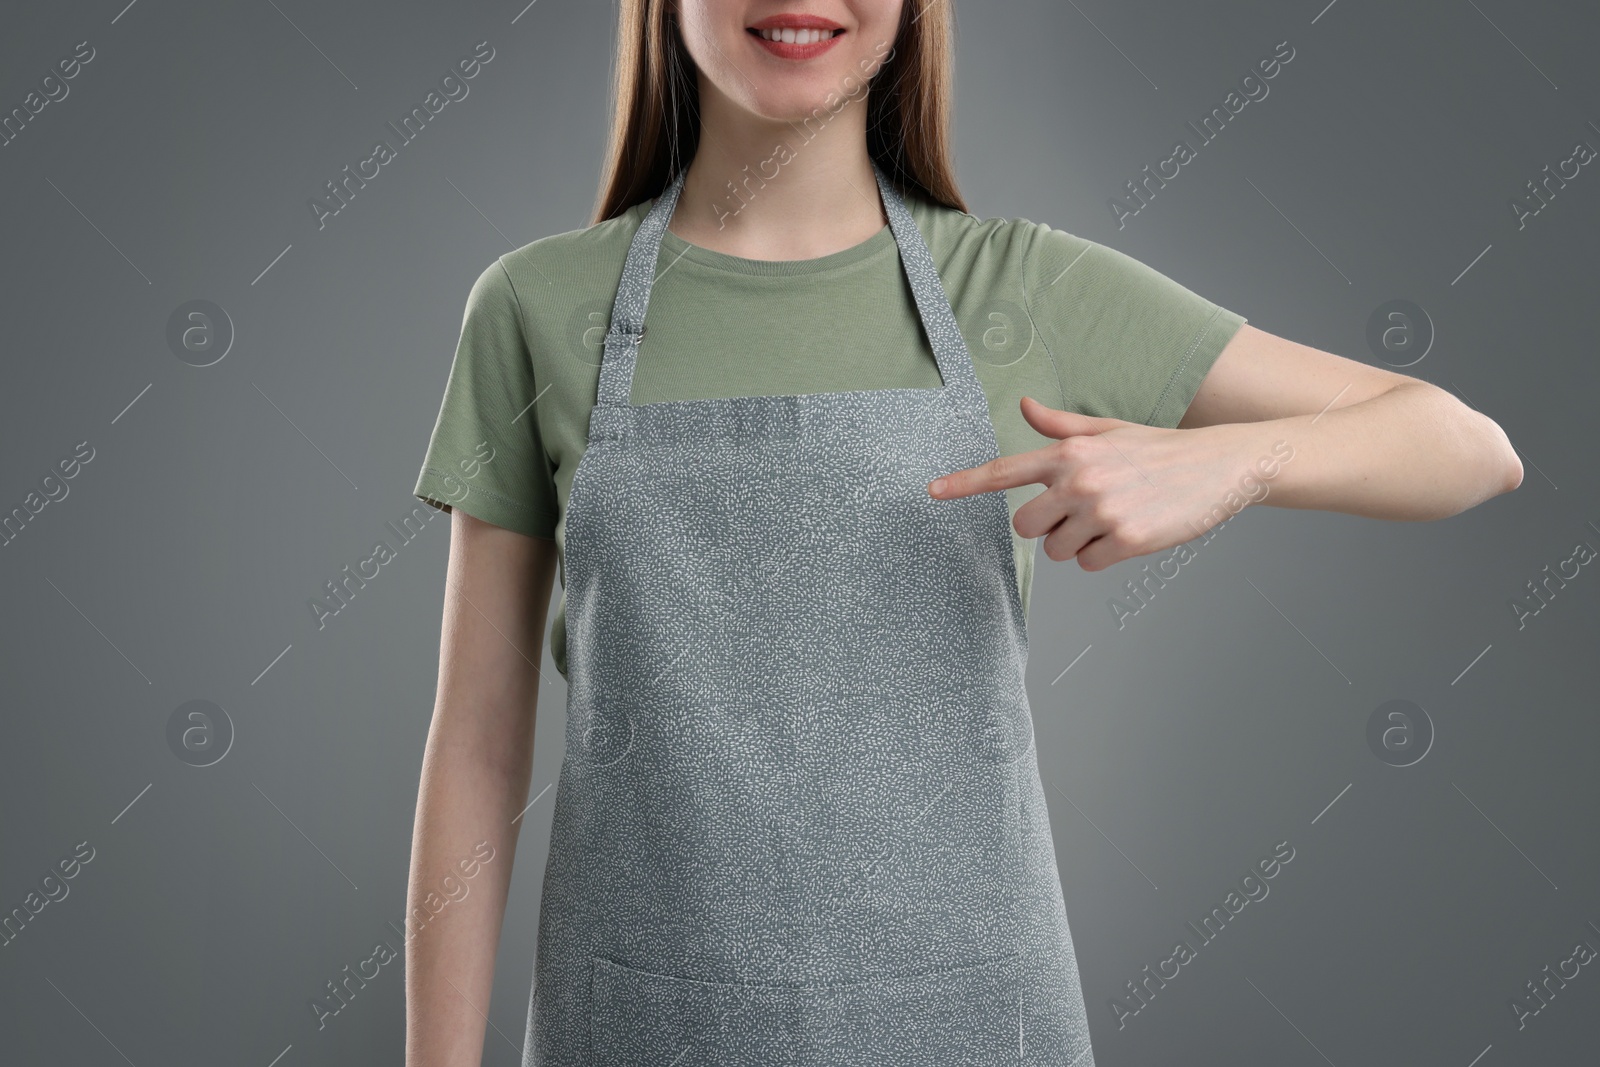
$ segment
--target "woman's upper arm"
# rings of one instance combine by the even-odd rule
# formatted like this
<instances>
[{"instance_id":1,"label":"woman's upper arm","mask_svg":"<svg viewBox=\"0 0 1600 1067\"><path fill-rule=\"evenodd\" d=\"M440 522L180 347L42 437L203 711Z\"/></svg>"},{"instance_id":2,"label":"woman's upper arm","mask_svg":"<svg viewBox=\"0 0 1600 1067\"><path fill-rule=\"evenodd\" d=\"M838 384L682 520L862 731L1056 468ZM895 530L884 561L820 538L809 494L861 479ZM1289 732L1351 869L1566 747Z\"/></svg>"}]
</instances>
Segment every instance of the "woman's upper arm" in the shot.
<instances>
[{"instance_id":1,"label":"woman's upper arm","mask_svg":"<svg viewBox=\"0 0 1600 1067\"><path fill-rule=\"evenodd\" d=\"M1034 236L1028 249L1023 288L1029 313L1059 371L1065 409L1168 428L1177 426L1213 361L1246 322L1244 315L1220 306L1157 269L1113 248L1043 224L1028 224Z\"/></svg>"},{"instance_id":2,"label":"woman's upper arm","mask_svg":"<svg viewBox=\"0 0 1600 1067\"><path fill-rule=\"evenodd\" d=\"M536 538L553 538L559 516L552 462L544 447L536 402L541 391L523 328L520 300L503 263L497 260L480 273L468 296L459 337L434 426L413 494L440 510L464 510L485 521Z\"/></svg>"},{"instance_id":3,"label":"woman's upper arm","mask_svg":"<svg viewBox=\"0 0 1600 1067\"><path fill-rule=\"evenodd\" d=\"M1187 429L1225 423L1250 422L1316 413L1365 401L1401 383L1412 383L1420 380L1304 345L1245 324L1214 360L1177 427Z\"/></svg>"},{"instance_id":4,"label":"woman's upper arm","mask_svg":"<svg viewBox=\"0 0 1600 1067\"><path fill-rule=\"evenodd\" d=\"M452 745L466 745L475 754L513 774L527 774L530 770L535 706L542 677L540 665L547 612L557 569L556 542L491 524L457 508L452 510L451 537L446 576L435 725L449 728Z\"/></svg>"}]
</instances>

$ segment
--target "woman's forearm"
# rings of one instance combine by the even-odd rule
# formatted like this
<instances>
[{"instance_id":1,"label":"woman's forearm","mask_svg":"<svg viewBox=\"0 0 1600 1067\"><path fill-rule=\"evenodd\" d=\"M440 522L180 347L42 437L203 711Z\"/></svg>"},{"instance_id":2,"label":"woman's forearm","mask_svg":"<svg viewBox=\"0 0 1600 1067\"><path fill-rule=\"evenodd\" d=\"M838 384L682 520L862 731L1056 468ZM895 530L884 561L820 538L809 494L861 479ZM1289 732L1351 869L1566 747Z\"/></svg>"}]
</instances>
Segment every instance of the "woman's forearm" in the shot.
<instances>
[{"instance_id":1,"label":"woman's forearm","mask_svg":"<svg viewBox=\"0 0 1600 1067\"><path fill-rule=\"evenodd\" d=\"M474 1067L481 1062L496 955L521 821L512 822L527 802L530 776L484 761L435 730L430 733L417 808L407 900L406 943L407 1067Z\"/></svg>"},{"instance_id":2,"label":"woman's forearm","mask_svg":"<svg viewBox=\"0 0 1600 1067\"><path fill-rule=\"evenodd\" d=\"M424 753L412 846L406 938L406 1067L476 1067L481 1063L496 954L523 810L528 803L540 675L537 665L556 562L553 543L500 529L458 512L453 519L441 648L438 693Z\"/></svg>"},{"instance_id":3,"label":"woman's forearm","mask_svg":"<svg viewBox=\"0 0 1600 1067\"><path fill-rule=\"evenodd\" d=\"M1277 472L1264 480L1269 490L1251 502L1293 508L1331 510L1382 519L1424 521L1452 516L1520 484L1523 468L1504 432L1492 419L1467 407L1449 393L1427 383L1402 384L1371 399L1311 415L1203 427L1192 432L1211 436L1219 448L1231 454L1240 470L1255 470L1258 459L1282 459L1282 441L1294 450L1290 461L1273 464Z\"/></svg>"}]
</instances>

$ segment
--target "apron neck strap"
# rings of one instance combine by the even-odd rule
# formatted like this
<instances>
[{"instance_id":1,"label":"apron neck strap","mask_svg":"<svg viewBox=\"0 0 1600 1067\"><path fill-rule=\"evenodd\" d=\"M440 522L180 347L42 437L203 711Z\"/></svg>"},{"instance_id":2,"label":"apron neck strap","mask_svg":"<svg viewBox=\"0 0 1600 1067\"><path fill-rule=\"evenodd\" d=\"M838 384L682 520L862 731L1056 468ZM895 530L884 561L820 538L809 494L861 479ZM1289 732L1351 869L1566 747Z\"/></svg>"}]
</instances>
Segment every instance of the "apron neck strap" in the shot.
<instances>
[{"instance_id":1,"label":"apron neck strap","mask_svg":"<svg viewBox=\"0 0 1600 1067\"><path fill-rule=\"evenodd\" d=\"M628 407L639 345L645 333L645 318L663 236L684 185L686 170L679 172L657 198L632 239L615 299L604 345L596 405ZM928 249L915 220L875 160L872 167L924 331L937 362L944 388L981 389L969 352Z\"/></svg>"}]
</instances>

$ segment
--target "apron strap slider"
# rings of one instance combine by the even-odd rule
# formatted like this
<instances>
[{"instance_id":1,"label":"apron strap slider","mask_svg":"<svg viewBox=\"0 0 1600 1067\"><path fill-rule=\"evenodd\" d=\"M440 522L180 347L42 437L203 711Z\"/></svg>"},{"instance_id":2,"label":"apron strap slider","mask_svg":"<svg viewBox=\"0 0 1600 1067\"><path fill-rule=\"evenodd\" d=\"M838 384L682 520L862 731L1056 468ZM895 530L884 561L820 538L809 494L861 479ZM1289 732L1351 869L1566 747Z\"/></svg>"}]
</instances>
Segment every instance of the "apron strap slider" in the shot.
<instances>
[{"instance_id":1,"label":"apron strap slider","mask_svg":"<svg viewBox=\"0 0 1600 1067\"><path fill-rule=\"evenodd\" d=\"M645 324L640 326L639 330L635 332L622 328L616 328L611 331L608 337L612 336L633 341L635 345L641 342L644 337L648 327Z\"/></svg>"}]
</instances>

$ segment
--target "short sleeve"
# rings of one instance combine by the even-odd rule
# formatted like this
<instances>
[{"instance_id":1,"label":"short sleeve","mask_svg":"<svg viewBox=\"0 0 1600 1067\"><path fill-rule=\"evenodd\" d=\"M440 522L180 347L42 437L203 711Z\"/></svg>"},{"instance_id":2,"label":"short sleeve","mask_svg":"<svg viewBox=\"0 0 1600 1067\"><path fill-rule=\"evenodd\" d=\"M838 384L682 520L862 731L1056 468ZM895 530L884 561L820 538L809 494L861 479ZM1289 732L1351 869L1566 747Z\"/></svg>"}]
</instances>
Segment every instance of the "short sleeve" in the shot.
<instances>
[{"instance_id":1,"label":"short sleeve","mask_svg":"<svg viewBox=\"0 0 1600 1067\"><path fill-rule=\"evenodd\" d=\"M1244 316L1220 306L1151 267L1115 249L1042 224L1034 224L1037 230L1028 256L1025 283L1030 312L1059 368L1066 410L1168 428L1176 428L1213 363L1247 320Z\"/></svg>"},{"instance_id":2,"label":"short sleeve","mask_svg":"<svg viewBox=\"0 0 1600 1067\"><path fill-rule=\"evenodd\" d=\"M438 415L413 495L444 512L454 507L486 522L534 537L555 538L557 499L550 461L541 441L534 401L538 393L522 326L519 301L504 267L497 261L482 272L469 292L459 338Z\"/></svg>"}]
</instances>

